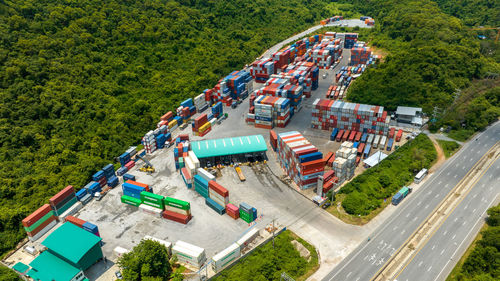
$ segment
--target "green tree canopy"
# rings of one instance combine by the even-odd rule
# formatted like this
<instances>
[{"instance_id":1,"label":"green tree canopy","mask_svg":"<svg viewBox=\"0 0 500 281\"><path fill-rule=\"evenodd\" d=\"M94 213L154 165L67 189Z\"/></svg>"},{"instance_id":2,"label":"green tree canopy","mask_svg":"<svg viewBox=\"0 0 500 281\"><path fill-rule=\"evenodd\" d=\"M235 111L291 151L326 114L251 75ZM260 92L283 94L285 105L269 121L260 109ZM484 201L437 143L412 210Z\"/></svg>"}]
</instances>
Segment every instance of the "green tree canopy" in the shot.
<instances>
[{"instance_id":1,"label":"green tree canopy","mask_svg":"<svg viewBox=\"0 0 500 281\"><path fill-rule=\"evenodd\" d=\"M164 245L152 240L143 240L130 252L125 254L118 259L118 264L122 271L123 276L125 280L129 281L148 280L153 281L162 280L164 281L169 280L172 270L169 260L168 252Z\"/></svg>"}]
</instances>

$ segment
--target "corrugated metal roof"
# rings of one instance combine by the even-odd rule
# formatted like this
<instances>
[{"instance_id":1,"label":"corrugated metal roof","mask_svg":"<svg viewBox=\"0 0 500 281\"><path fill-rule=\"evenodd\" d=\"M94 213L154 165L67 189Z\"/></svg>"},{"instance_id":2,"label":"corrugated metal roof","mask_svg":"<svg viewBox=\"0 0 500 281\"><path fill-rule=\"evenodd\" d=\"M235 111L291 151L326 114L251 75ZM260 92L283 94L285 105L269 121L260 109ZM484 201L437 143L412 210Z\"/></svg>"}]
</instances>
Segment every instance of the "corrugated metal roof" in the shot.
<instances>
[{"instance_id":1,"label":"corrugated metal roof","mask_svg":"<svg viewBox=\"0 0 500 281\"><path fill-rule=\"evenodd\" d=\"M229 138L208 140L196 141L192 141L191 146L192 150L198 158L203 158L239 154L250 153L267 151L267 146L265 141L262 135L254 135L250 136L246 136Z\"/></svg>"},{"instance_id":2,"label":"corrugated metal roof","mask_svg":"<svg viewBox=\"0 0 500 281\"><path fill-rule=\"evenodd\" d=\"M380 151L378 151L371 156L363 161L364 163L365 164L371 167L375 166L376 165L388 156Z\"/></svg>"},{"instance_id":3,"label":"corrugated metal roof","mask_svg":"<svg viewBox=\"0 0 500 281\"><path fill-rule=\"evenodd\" d=\"M53 254L49 251L44 251L34 260L29 264L33 268L26 274L35 280L44 281L51 281L55 280L60 281L69 281L73 279L81 270L73 266L69 263L61 259Z\"/></svg>"},{"instance_id":4,"label":"corrugated metal roof","mask_svg":"<svg viewBox=\"0 0 500 281\"><path fill-rule=\"evenodd\" d=\"M417 114L417 112L422 112L422 108L411 107L399 106L397 108L396 114L399 115L405 115L416 116Z\"/></svg>"},{"instance_id":5,"label":"corrugated metal roof","mask_svg":"<svg viewBox=\"0 0 500 281\"><path fill-rule=\"evenodd\" d=\"M12 268L12 269L17 271L21 273L25 273L29 268L30 267L25 264L21 262L19 262L15 264Z\"/></svg>"},{"instance_id":6,"label":"corrugated metal roof","mask_svg":"<svg viewBox=\"0 0 500 281\"><path fill-rule=\"evenodd\" d=\"M64 257L73 263L77 264L80 260L88 251L102 240L101 238L91 233L68 222L66 222L46 238L41 244L56 253Z\"/></svg>"}]
</instances>

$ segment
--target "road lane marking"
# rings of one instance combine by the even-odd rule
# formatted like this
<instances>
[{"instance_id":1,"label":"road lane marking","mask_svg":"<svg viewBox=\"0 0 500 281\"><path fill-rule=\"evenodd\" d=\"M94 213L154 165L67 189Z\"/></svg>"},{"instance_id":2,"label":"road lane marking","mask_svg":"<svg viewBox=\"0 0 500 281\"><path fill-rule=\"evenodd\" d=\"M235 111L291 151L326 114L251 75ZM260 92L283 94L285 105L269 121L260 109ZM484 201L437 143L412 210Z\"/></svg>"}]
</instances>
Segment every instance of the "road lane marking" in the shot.
<instances>
[{"instance_id":1,"label":"road lane marking","mask_svg":"<svg viewBox=\"0 0 500 281\"><path fill-rule=\"evenodd\" d=\"M409 212L406 216L406 218L408 218L410 214Z\"/></svg>"},{"instance_id":2,"label":"road lane marking","mask_svg":"<svg viewBox=\"0 0 500 281\"><path fill-rule=\"evenodd\" d=\"M465 219L462 224L463 225L467 224L466 223Z\"/></svg>"},{"instance_id":3,"label":"road lane marking","mask_svg":"<svg viewBox=\"0 0 500 281\"><path fill-rule=\"evenodd\" d=\"M443 249L440 254L441 256L443 254L445 250Z\"/></svg>"},{"instance_id":4,"label":"road lane marking","mask_svg":"<svg viewBox=\"0 0 500 281\"><path fill-rule=\"evenodd\" d=\"M435 246L434 244L431 249L432 250L434 250Z\"/></svg>"},{"instance_id":5,"label":"road lane marking","mask_svg":"<svg viewBox=\"0 0 500 281\"><path fill-rule=\"evenodd\" d=\"M420 206L421 202L420 200L417 204L417 206Z\"/></svg>"},{"instance_id":6,"label":"road lane marking","mask_svg":"<svg viewBox=\"0 0 500 281\"><path fill-rule=\"evenodd\" d=\"M468 203L464 208L465 211L468 207Z\"/></svg>"},{"instance_id":7,"label":"road lane marking","mask_svg":"<svg viewBox=\"0 0 500 281\"><path fill-rule=\"evenodd\" d=\"M347 278L353 273L351 272L349 272L346 277Z\"/></svg>"},{"instance_id":8,"label":"road lane marking","mask_svg":"<svg viewBox=\"0 0 500 281\"><path fill-rule=\"evenodd\" d=\"M452 240L455 239L456 235L455 233L452 238Z\"/></svg>"},{"instance_id":9,"label":"road lane marking","mask_svg":"<svg viewBox=\"0 0 500 281\"><path fill-rule=\"evenodd\" d=\"M435 198L438 198L440 194L436 194Z\"/></svg>"},{"instance_id":10,"label":"road lane marking","mask_svg":"<svg viewBox=\"0 0 500 281\"><path fill-rule=\"evenodd\" d=\"M472 212L474 213L476 211L476 207L475 210L474 208Z\"/></svg>"},{"instance_id":11,"label":"road lane marking","mask_svg":"<svg viewBox=\"0 0 500 281\"><path fill-rule=\"evenodd\" d=\"M454 222L457 222L458 218L457 216L454 220Z\"/></svg>"},{"instance_id":12,"label":"road lane marking","mask_svg":"<svg viewBox=\"0 0 500 281\"><path fill-rule=\"evenodd\" d=\"M396 225L393 229L394 232L398 227Z\"/></svg>"},{"instance_id":13,"label":"road lane marking","mask_svg":"<svg viewBox=\"0 0 500 281\"><path fill-rule=\"evenodd\" d=\"M439 185L443 182L441 181L439 181L438 184Z\"/></svg>"},{"instance_id":14,"label":"road lane marking","mask_svg":"<svg viewBox=\"0 0 500 281\"><path fill-rule=\"evenodd\" d=\"M403 234L407 231L405 230L404 230L400 233Z\"/></svg>"},{"instance_id":15,"label":"road lane marking","mask_svg":"<svg viewBox=\"0 0 500 281\"><path fill-rule=\"evenodd\" d=\"M457 174L455 174L454 177L455 179L457 176Z\"/></svg>"},{"instance_id":16,"label":"road lane marking","mask_svg":"<svg viewBox=\"0 0 500 281\"><path fill-rule=\"evenodd\" d=\"M446 187L450 186L449 185L448 182L445 186Z\"/></svg>"},{"instance_id":17,"label":"road lane marking","mask_svg":"<svg viewBox=\"0 0 500 281\"><path fill-rule=\"evenodd\" d=\"M423 263L423 261L420 261L420 263L418 265L419 268Z\"/></svg>"},{"instance_id":18,"label":"road lane marking","mask_svg":"<svg viewBox=\"0 0 500 281\"><path fill-rule=\"evenodd\" d=\"M458 246L455 251L445 265L441 270L434 280L434 281L438 280L441 275L448 265L452 259L459 250L462 245L467 239L478 223L483 222L485 221L481 219L479 220L477 220L473 227L470 230L459 245ZM498 196L498 194L496 195L490 203L491 204L488 204L485 210L481 215L482 218L484 215L491 206ZM443 250L441 254L444 252L444 248Z\"/></svg>"},{"instance_id":19,"label":"road lane marking","mask_svg":"<svg viewBox=\"0 0 500 281\"><path fill-rule=\"evenodd\" d=\"M425 207L426 210L429 206L429 205L428 203Z\"/></svg>"},{"instance_id":20,"label":"road lane marking","mask_svg":"<svg viewBox=\"0 0 500 281\"><path fill-rule=\"evenodd\" d=\"M447 230L445 231L444 231L443 235L446 235L447 234Z\"/></svg>"},{"instance_id":21,"label":"road lane marking","mask_svg":"<svg viewBox=\"0 0 500 281\"><path fill-rule=\"evenodd\" d=\"M417 219L417 217L414 217L413 221L416 221Z\"/></svg>"},{"instance_id":22,"label":"road lane marking","mask_svg":"<svg viewBox=\"0 0 500 281\"><path fill-rule=\"evenodd\" d=\"M427 271L429 272L431 270L432 266L430 266Z\"/></svg>"}]
</instances>

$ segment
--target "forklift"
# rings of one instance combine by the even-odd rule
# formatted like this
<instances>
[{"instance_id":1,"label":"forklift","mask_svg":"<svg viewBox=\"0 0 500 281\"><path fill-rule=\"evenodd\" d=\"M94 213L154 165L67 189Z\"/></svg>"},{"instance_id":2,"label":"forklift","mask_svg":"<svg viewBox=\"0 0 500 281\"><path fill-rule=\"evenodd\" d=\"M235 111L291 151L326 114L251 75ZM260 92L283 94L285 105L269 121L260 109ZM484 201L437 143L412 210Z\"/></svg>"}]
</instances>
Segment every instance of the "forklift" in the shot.
<instances>
[{"instance_id":1,"label":"forklift","mask_svg":"<svg viewBox=\"0 0 500 281\"><path fill-rule=\"evenodd\" d=\"M142 157L138 154L135 156L137 157L143 161L145 163L139 170L143 172L148 172L146 173L151 174L155 172L155 168L153 166L149 161Z\"/></svg>"}]
</instances>

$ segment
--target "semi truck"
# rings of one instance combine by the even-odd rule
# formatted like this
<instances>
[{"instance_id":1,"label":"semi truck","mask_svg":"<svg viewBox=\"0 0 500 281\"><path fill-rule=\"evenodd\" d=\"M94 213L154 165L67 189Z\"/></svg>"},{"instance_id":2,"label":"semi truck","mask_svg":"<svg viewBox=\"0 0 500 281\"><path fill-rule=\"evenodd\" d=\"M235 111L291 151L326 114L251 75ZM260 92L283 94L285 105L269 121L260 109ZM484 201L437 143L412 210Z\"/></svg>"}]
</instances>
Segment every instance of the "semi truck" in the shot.
<instances>
[{"instance_id":1,"label":"semi truck","mask_svg":"<svg viewBox=\"0 0 500 281\"><path fill-rule=\"evenodd\" d=\"M398 205L412 190L411 188L405 186L395 194L392 199L392 204L394 205Z\"/></svg>"}]
</instances>

